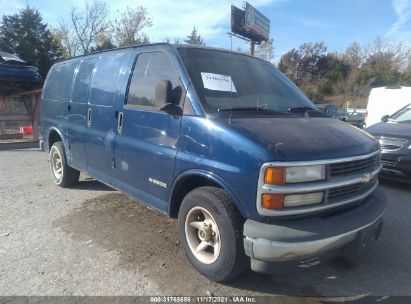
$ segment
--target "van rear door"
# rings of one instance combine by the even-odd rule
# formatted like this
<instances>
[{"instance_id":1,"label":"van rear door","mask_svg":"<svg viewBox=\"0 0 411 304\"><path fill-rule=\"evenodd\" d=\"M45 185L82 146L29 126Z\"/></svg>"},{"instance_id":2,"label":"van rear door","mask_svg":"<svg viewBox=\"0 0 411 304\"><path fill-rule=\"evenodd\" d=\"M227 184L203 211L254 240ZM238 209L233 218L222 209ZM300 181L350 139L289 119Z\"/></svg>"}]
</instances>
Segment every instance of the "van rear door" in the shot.
<instances>
[{"instance_id":1,"label":"van rear door","mask_svg":"<svg viewBox=\"0 0 411 304\"><path fill-rule=\"evenodd\" d=\"M117 125L116 121L119 93L122 81L127 81L129 75L125 75L124 69L131 55L130 49L105 53L101 55L97 64L90 91L90 96L87 108L87 135L85 143L87 165L89 174L106 183L110 183L113 175L114 145L114 141Z\"/></svg>"},{"instance_id":2,"label":"van rear door","mask_svg":"<svg viewBox=\"0 0 411 304\"><path fill-rule=\"evenodd\" d=\"M160 109L161 105L156 102L155 97L156 85L161 81L167 80L171 82L174 98L181 102L183 89L174 63L169 54L155 47L151 47L138 54L131 75L125 100L119 107L118 125L115 150L116 176L117 187L124 191L151 204L156 208L165 211L168 207L167 203L170 189L173 179L174 163L177 151L181 116L168 114Z\"/></svg>"}]
</instances>

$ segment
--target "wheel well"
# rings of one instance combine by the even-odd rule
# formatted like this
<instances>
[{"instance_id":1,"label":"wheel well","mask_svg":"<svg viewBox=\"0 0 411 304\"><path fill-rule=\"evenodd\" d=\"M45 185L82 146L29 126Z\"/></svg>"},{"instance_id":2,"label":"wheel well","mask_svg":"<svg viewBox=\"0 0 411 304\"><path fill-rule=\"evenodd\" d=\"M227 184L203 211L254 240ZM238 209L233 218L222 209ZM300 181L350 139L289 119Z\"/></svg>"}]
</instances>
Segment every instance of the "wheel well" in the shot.
<instances>
[{"instance_id":1,"label":"wheel well","mask_svg":"<svg viewBox=\"0 0 411 304\"><path fill-rule=\"evenodd\" d=\"M177 219L180 206L185 196L191 191L199 187L208 186L212 186L216 187L221 188L221 186L215 182L206 177L199 175L191 175L182 178L175 187L172 194L170 210L170 217Z\"/></svg>"},{"instance_id":2,"label":"wheel well","mask_svg":"<svg viewBox=\"0 0 411 304\"><path fill-rule=\"evenodd\" d=\"M49 134L48 141L48 146L49 150L50 150L54 143L60 141L62 141L62 139L58 133L57 131L53 130L51 130Z\"/></svg>"}]
</instances>

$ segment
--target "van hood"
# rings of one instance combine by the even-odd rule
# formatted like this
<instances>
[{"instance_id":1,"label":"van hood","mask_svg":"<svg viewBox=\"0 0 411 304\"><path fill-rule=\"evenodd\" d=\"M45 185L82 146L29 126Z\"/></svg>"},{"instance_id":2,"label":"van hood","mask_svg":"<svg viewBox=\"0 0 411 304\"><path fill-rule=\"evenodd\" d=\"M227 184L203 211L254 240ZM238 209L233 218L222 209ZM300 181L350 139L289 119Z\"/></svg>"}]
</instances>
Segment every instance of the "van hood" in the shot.
<instances>
[{"instance_id":1,"label":"van hood","mask_svg":"<svg viewBox=\"0 0 411 304\"><path fill-rule=\"evenodd\" d=\"M382 136L400 138L407 139L411 140L411 123L399 123L391 122L383 123L385 122L380 122L366 129L366 131L375 136Z\"/></svg>"},{"instance_id":2,"label":"van hood","mask_svg":"<svg viewBox=\"0 0 411 304\"><path fill-rule=\"evenodd\" d=\"M327 159L348 157L371 153L379 149L379 144L371 135L359 129L339 120L330 118L273 118L237 118L231 122L225 121L220 121L228 128L232 128L246 138L255 142L265 150L269 152L269 160L288 161L298 161Z\"/></svg>"}]
</instances>

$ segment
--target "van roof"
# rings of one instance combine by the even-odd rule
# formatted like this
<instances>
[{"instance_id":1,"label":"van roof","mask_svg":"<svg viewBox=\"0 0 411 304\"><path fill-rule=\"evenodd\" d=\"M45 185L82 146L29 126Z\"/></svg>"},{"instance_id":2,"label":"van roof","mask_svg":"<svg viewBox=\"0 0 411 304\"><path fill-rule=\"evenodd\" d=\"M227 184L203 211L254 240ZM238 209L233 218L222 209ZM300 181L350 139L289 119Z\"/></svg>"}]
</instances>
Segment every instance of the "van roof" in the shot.
<instances>
[{"instance_id":1,"label":"van roof","mask_svg":"<svg viewBox=\"0 0 411 304\"><path fill-rule=\"evenodd\" d=\"M372 88L371 91L377 91L394 90L404 89L408 90L411 89L411 87L403 86L383 86L385 87L380 87Z\"/></svg>"},{"instance_id":2,"label":"van roof","mask_svg":"<svg viewBox=\"0 0 411 304\"><path fill-rule=\"evenodd\" d=\"M201 45L185 44L172 44L164 42L159 42L161 43L154 43L137 45L117 48L103 50L89 53L62 59L56 61L55 63L58 63L71 60L80 58L95 54L106 53L122 49L137 48L142 47L159 45L170 46L176 48L193 48L206 49L219 51L230 52L230 50L228 49L213 47ZM231 51L234 53L252 57L257 58L247 54L236 52L238 51Z\"/></svg>"}]
</instances>

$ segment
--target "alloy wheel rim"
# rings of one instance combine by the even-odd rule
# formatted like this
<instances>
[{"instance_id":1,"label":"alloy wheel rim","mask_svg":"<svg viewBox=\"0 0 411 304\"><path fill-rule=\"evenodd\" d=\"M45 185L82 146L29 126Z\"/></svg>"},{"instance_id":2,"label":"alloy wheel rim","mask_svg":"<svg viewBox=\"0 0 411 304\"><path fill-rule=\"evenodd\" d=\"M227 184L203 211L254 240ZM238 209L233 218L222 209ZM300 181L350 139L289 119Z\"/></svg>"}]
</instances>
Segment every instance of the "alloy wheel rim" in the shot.
<instances>
[{"instance_id":1,"label":"alloy wheel rim","mask_svg":"<svg viewBox=\"0 0 411 304\"><path fill-rule=\"evenodd\" d=\"M212 264L218 259L221 248L221 239L218 225L211 214L205 209L201 207L194 207L187 214L185 222L185 233L187 242L192 253L199 261L205 264Z\"/></svg>"},{"instance_id":2,"label":"alloy wheel rim","mask_svg":"<svg viewBox=\"0 0 411 304\"><path fill-rule=\"evenodd\" d=\"M52 155L51 160L53 173L56 178L56 179L60 180L62 176L63 170L62 164L62 160L60 154L57 150L52 151Z\"/></svg>"}]
</instances>

